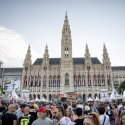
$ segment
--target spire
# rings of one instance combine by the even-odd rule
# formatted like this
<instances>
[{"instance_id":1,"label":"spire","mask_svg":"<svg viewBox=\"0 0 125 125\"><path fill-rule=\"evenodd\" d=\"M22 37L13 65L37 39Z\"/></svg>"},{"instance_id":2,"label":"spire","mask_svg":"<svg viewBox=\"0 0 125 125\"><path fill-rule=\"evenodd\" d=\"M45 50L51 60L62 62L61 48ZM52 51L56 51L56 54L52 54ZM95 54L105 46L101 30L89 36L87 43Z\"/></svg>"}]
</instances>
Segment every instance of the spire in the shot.
<instances>
[{"instance_id":1,"label":"spire","mask_svg":"<svg viewBox=\"0 0 125 125\"><path fill-rule=\"evenodd\" d=\"M64 22L62 32L61 48L61 60L65 59L63 60L67 59L65 60L70 60L72 63L72 43L71 34L70 27L68 19L67 11L66 10L65 19L64 17Z\"/></svg>"},{"instance_id":2,"label":"spire","mask_svg":"<svg viewBox=\"0 0 125 125\"><path fill-rule=\"evenodd\" d=\"M107 51L106 45L104 43L103 48L103 60L102 61L105 66L106 64L106 67L110 66L111 64L108 52Z\"/></svg>"},{"instance_id":3,"label":"spire","mask_svg":"<svg viewBox=\"0 0 125 125\"><path fill-rule=\"evenodd\" d=\"M48 45L46 44L44 55L44 57L49 57L48 50Z\"/></svg>"},{"instance_id":4,"label":"spire","mask_svg":"<svg viewBox=\"0 0 125 125\"><path fill-rule=\"evenodd\" d=\"M87 65L91 65L91 59L88 46L86 42L85 56L85 64Z\"/></svg>"},{"instance_id":5,"label":"spire","mask_svg":"<svg viewBox=\"0 0 125 125\"><path fill-rule=\"evenodd\" d=\"M30 66L32 62L31 59L31 51L30 46L29 44L27 51L27 53L25 57L24 64L22 65L26 66Z\"/></svg>"},{"instance_id":6,"label":"spire","mask_svg":"<svg viewBox=\"0 0 125 125\"><path fill-rule=\"evenodd\" d=\"M71 32L69 22L68 18L67 11L66 12L64 22L62 33L65 34L71 35L70 34Z\"/></svg>"}]
</instances>

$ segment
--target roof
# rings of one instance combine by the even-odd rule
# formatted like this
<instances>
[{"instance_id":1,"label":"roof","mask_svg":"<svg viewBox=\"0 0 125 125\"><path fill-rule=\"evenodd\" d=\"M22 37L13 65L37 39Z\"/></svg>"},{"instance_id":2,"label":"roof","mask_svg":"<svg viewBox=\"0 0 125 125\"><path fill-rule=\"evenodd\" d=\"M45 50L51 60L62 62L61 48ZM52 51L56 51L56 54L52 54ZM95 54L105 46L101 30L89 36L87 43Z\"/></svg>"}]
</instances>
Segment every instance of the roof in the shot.
<instances>
[{"instance_id":1,"label":"roof","mask_svg":"<svg viewBox=\"0 0 125 125\"><path fill-rule=\"evenodd\" d=\"M49 61L50 65L59 65L60 63L61 58L49 58ZM84 64L85 60L85 58L73 58L73 63L76 64ZM43 58L37 58L35 62L34 61L33 65L41 65L43 61ZM97 59L99 58L93 57L91 58L92 64L101 64L101 62Z\"/></svg>"},{"instance_id":2,"label":"roof","mask_svg":"<svg viewBox=\"0 0 125 125\"><path fill-rule=\"evenodd\" d=\"M3 68L4 70L4 72L22 72L23 68Z\"/></svg>"},{"instance_id":3,"label":"roof","mask_svg":"<svg viewBox=\"0 0 125 125\"><path fill-rule=\"evenodd\" d=\"M125 70L125 66L112 66L112 70Z\"/></svg>"}]
</instances>

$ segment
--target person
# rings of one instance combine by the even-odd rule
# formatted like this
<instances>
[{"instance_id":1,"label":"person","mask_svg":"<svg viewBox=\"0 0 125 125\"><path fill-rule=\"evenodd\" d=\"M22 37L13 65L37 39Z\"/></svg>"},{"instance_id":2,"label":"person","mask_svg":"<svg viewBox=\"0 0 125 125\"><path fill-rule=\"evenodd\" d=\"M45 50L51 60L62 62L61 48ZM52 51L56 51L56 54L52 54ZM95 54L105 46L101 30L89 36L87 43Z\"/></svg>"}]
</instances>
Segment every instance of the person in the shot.
<instances>
[{"instance_id":1,"label":"person","mask_svg":"<svg viewBox=\"0 0 125 125\"><path fill-rule=\"evenodd\" d=\"M17 123L17 118L15 114L14 115L15 109L15 105L13 104L9 104L8 109L8 111L2 115L1 119L2 121L2 125L16 125Z\"/></svg>"},{"instance_id":2,"label":"person","mask_svg":"<svg viewBox=\"0 0 125 125\"><path fill-rule=\"evenodd\" d=\"M75 125L83 125L83 118L82 111L83 113L82 108L76 108L75 113L76 114L78 118L75 120L74 119Z\"/></svg>"},{"instance_id":3,"label":"person","mask_svg":"<svg viewBox=\"0 0 125 125\"><path fill-rule=\"evenodd\" d=\"M100 116L99 116L101 124L102 125L110 125L110 121L109 116L105 114L105 107L98 107L98 111Z\"/></svg>"},{"instance_id":4,"label":"person","mask_svg":"<svg viewBox=\"0 0 125 125\"><path fill-rule=\"evenodd\" d=\"M39 110L39 118L32 123L32 125L52 125L52 121L46 117L47 113L45 112L47 112L47 108L45 106L41 106Z\"/></svg>"},{"instance_id":5,"label":"person","mask_svg":"<svg viewBox=\"0 0 125 125\"><path fill-rule=\"evenodd\" d=\"M93 112L84 117L84 120L83 124L86 125L101 125L99 118L99 115L95 112Z\"/></svg>"},{"instance_id":6,"label":"person","mask_svg":"<svg viewBox=\"0 0 125 125\"><path fill-rule=\"evenodd\" d=\"M119 124L118 111L117 106L118 105L114 104L112 106L112 113L113 111L115 121L113 122L115 122L114 125L119 125Z\"/></svg>"},{"instance_id":7,"label":"person","mask_svg":"<svg viewBox=\"0 0 125 125\"><path fill-rule=\"evenodd\" d=\"M65 117L64 114L64 109L61 107L57 107L56 112L56 114L57 122L53 124L55 125L74 125L75 123L71 121L72 120L68 117Z\"/></svg>"},{"instance_id":8,"label":"person","mask_svg":"<svg viewBox=\"0 0 125 125\"><path fill-rule=\"evenodd\" d=\"M24 104L20 104L20 107L16 112L17 119L19 120L20 117L24 115L24 108L28 105Z\"/></svg>"},{"instance_id":9,"label":"person","mask_svg":"<svg viewBox=\"0 0 125 125\"><path fill-rule=\"evenodd\" d=\"M30 110L30 109L27 105L24 109L24 115L19 118L19 125L31 125L34 120L34 117L29 114Z\"/></svg>"},{"instance_id":10,"label":"person","mask_svg":"<svg viewBox=\"0 0 125 125\"><path fill-rule=\"evenodd\" d=\"M121 116L121 125L125 125L125 114L124 112Z\"/></svg>"}]
</instances>

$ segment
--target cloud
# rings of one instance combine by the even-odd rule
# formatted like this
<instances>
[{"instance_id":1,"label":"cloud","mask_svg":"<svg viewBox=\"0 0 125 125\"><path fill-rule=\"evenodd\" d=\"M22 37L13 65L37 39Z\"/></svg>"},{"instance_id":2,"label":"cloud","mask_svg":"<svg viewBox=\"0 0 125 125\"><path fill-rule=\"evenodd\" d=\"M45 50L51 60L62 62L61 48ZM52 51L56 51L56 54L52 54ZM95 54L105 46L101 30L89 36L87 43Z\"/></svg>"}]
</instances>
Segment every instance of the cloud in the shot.
<instances>
[{"instance_id":1,"label":"cloud","mask_svg":"<svg viewBox=\"0 0 125 125\"><path fill-rule=\"evenodd\" d=\"M8 29L2 26L0 26L0 59L3 63L3 66L6 67L21 67L23 66L23 62L28 48L28 42L25 41L23 37L24 37L23 35L16 33L16 31ZM31 46L32 60L34 61L35 58L37 58L37 54L32 48Z\"/></svg>"}]
</instances>

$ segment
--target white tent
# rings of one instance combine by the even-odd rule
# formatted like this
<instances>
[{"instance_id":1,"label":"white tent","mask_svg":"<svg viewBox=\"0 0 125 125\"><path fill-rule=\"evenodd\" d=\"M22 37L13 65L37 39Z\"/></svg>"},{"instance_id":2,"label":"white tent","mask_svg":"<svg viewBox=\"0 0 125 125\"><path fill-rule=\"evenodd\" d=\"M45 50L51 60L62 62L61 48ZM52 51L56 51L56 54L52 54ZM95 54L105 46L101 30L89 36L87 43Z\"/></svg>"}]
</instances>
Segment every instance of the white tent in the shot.
<instances>
[{"instance_id":1,"label":"white tent","mask_svg":"<svg viewBox=\"0 0 125 125\"><path fill-rule=\"evenodd\" d=\"M110 100L116 100L116 94L115 90L113 90L110 96Z\"/></svg>"},{"instance_id":2,"label":"white tent","mask_svg":"<svg viewBox=\"0 0 125 125\"><path fill-rule=\"evenodd\" d=\"M93 100L90 96L87 101L89 101L87 102L93 101Z\"/></svg>"},{"instance_id":3,"label":"white tent","mask_svg":"<svg viewBox=\"0 0 125 125\"><path fill-rule=\"evenodd\" d=\"M39 101L46 102L46 100L43 96L42 100Z\"/></svg>"},{"instance_id":4,"label":"white tent","mask_svg":"<svg viewBox=\"0 0 125 125\"><path fill-rule=\"evenodd\" d=\"M99 101L99 99L96 95L95 101Z\"/></svg>"},{"instance_id":5,"label":"white tent","mask_svg":"<svg viewBox=\"0 0 125 125\"><path fill-rule=\"evenodd\" d=\"M36 97L37 98L33 101L39 101L37 102L41 101Z\"/></svg>"}]
</instances>

